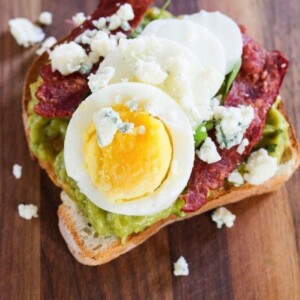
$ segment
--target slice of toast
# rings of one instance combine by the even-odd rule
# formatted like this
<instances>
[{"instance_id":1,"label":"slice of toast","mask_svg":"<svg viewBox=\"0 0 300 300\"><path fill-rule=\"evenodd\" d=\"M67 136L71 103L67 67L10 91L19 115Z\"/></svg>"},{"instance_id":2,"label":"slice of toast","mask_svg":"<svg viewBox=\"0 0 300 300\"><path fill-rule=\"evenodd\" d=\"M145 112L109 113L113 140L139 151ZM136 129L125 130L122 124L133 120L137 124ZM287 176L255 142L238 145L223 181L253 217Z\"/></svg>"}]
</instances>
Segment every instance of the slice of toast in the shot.
<instances>
[{"instance_id":1,"label":"slice of toast","mask_svg":"<svg viewBox=\"0 0 300 300\"><path fill-rule=\"evenodd\" d=\"M58 210L59 224L60 231L67 243L70 250L77 260L82 263L88 265L99 265L107 262L130 250L146 240L166 225L181 220L192 217L220 206L236 202L251 196L274 191L280 188L285 181L287 181L300 164L300 151L295 132L290 124L289 130L290 144L286 150L281 164L276 175L264 184L257 186L253 186L249 184L245 184L239 187L235 187L225 190L212 191L209 201L201 209L195 212L186 214L184 218L177 217L173 215L156 223L140 233L128 237L126 243L122 244L119 238L115 236L99 237L94 229L90 227L86 218L73 201L64 193L62 195L63 204L61 204ZM36 81L40 67L49 61L46 53L35 60L28 72L24 86L23 93L23 119L26 136L29 144L30 143L28 119L28 104L30 100L30 84ZM44 169L55 184L64 190L68 189L62 185L57 178L52 165L40 160L39 161L40 166ZM285 116L288 121L288 119L282 105L278 108Z\"/></svg>"}]
</instances>

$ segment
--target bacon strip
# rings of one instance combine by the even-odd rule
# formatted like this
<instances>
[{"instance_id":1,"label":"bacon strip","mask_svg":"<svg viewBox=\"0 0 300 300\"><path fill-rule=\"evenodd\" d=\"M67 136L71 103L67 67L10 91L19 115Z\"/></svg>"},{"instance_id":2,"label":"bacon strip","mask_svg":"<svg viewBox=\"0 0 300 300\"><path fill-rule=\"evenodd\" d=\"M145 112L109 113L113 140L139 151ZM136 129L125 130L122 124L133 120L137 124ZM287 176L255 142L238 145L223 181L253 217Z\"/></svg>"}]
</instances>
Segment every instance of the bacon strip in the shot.
<instances>
[{"instance_id":1,"label":"bacon strip","mask_svg":"<svg viewBox=\"0 0 300 300\"><path fill-rule=\"evenodd\" d=\"M40 74L44 81L35 94L39 102L34 108L34 112L44 117L70 117L79 105L89 93L87 78L89 74L94 72L98 69L99 63L94 65L90 73L83 75L82 73L76 72L66 76L61 75L58 71L52 72L50 63L44 66L40 69ZM144 14L148 8L153 2L153 0L101 0L95 12L91 15L91 19L86 21L80 26L74 29L65 40L70 41L74 40L79 35L88 29L95 29L91 21L104 17L110 16L114 14L122 4L129 3L132 5L135 15L134 20L130 21L131 30L134 30L139 24Z\"/></svg>"},{"instance_id":2,"label":"bacon strip","mask_svg":"<svg viewBox=\"0 0 300 300\"><path fill-rule=\"evenodd\" d=\"M264 49L244 32L243 35L243 50L241 70L236 78L226 99L224 105L228 107L236 107L240 105L251 105L255 111L255 117L246 132L244 137L249 140L249 144L242 155L237 153L237 146L230 149L217 149L222 158L219 162L208 164L202 161L196 155L193 170L188 186L187 192L181 196L186 201L182 211L191 212L198 210L207 202L207 195L210 190L214 190L223 186L224 181L228 176L250 153L253 148L260 140L264 126L265 126L267 113L275 101L277 96L288 66L288 61L283 54L277 51L268 52ZM211 137L215 140L215 136Z\"/></svg>"}]
</instances>

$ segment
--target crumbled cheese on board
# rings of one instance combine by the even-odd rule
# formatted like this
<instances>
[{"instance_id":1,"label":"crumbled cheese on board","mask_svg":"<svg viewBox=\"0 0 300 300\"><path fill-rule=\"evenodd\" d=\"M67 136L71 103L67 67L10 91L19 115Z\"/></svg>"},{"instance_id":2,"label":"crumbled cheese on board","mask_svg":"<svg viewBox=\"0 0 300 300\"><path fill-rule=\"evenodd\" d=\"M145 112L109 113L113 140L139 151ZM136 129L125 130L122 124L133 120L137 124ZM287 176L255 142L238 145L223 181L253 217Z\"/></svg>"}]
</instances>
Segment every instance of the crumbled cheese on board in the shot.
<instances>
[{"instance_id":1,"label":"crumbled cheese on board","mask_svg":"<svg viewBox=\"0 0 300 300\"><path fill-rule=\"evenodd\" d=\"M39 20L38 18L40 24L44 25L48 25L52 24L52 22L53 16L52 18L52 13L46 11L42 12L39 16Z\"/></svg>"},{"instance_id":2,"label":"crumbled cheese on board","mask_svg":"<svg viewBox=\"0 0 300 300\"><path fill-rule=\"evenodd\" d=\"M13 36L18 44L24 47L28 47L37 43L38 43L42 42L45 37L45 34L41 28L35 25L31 22L28 20L24 18L15 18L17 19L12 19L8 22L10 29L10 31Z\"/></svg>"},{"instance_id":3,"label":"crumbled cheese on board","mask_svg":"<svg viewBox=\"0 0 300 300\"><path fill-rule=\"evenodd\" d=\"M14 176L16 179L20 179L22 175L22 166L18 164L14 164L13 167L13 171L12 171Z\"/></svg>"},{"instance_id":4,"label":"crumbled cheese on board","mask_svg":"<svg viewBox=\"0 0 300 300\"><path fill-rule=\"evenodd\" d=\"M184 257L183 256L179 256L181 257L174 263L174 275L177 276L185 276L189 275L189 270L188 265Z\"/></svg>"},{"instance_id":5,"label":"crumbled cheese on board","mask_svg":"<svg viewBox=\"0 0 300 300\"><path fill-rule=\"evenodd\" d=\"M248 159L247 161L246 168L246 172L248 172L244 175L244 179L249 183L253 185L259 185L265 182L271 178L275 175L278 168L277 162L277 158L269 156L267 150L263 149L259 149L251 154Z\"/></svg>"},{"instance_id":6,"label":"crumbled cheese on board","mask_svg":"<svg viewBox=\"0 0 300 300\"><path fill-rule=\"evenodd\" d=\"M19 204L18 207L18 212L20 217L27 220L31 220L33 218L37 218L38 216L38 207L36 205L30 204Z\"/></svg>"},{"instance_id":7,"label":"crumbled cheese on board","mask_svg":"<svg viewBox=\"0 0 300 300\"><path fill-rule=\"evenodd\" d=\"M229 228L233 227L236 216L227 209L224 207L220 207L213 211L213 212L211 216L212 220L217 224L217 228L220 229L224 225L228 228Z\"/></svg>"},{"instance_id":8,"label":"crumbled cheese on board","mask_svg":"<svg viewBox=\"0 0 300 300\"><path fill-rule=\"evenodd\" d=\"M86 17L83 12L79 12L77 13L73 16L72 17L73 23L74 21L75 26L78 26L82 24L86 19Z\"/></svg>"}]
</instances>

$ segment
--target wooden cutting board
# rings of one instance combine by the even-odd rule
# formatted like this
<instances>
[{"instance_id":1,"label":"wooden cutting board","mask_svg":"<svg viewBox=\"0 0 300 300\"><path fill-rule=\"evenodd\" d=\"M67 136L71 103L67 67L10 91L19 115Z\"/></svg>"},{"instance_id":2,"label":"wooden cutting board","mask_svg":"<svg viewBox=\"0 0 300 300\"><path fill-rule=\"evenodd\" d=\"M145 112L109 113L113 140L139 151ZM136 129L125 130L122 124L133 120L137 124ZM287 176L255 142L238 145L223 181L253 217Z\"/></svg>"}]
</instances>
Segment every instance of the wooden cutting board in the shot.
<instances>
[{"instance_id":1,"label":"wooden cutting board","mask_svg":"<svg viewBox=\"0 0 300 300\"><path fill-rule=\"evenodd\" d=\"M108 264L98 267L83 267L72 258L58 230L56 211L59 204L59 191L39 168L36 162L30 160L21 122L21 92L25 74L34 57L35 48L25 49L18 46L8 32L7 20L23 16L35 21L42 10L48 10L54 14L54 24L46 28L47 34L62 38L71 28L63 22L78 11L91 12L98 1L80 1L2 0L0 4L1 37L0 42L0 106L0 154L1 158L0 197L0 299L219 299L300 299L300 273L299 264L300 242L300 172L296 173L286 186L276 193L252 198L228 207L238 217L232 229L217 229L207 213L190 220L175 224L163 230L138 248ZM248 28L249 33L267 48L283 50L292 62L282 90L288 114L300 133L300 107L298 103L300 91L300 7L299 0L226 0L222 1L214 0L173 0L170 9L175 14L196 12L201 8L209 10L220 10ZM32 221L26 221L18 217L17 204L26 202L38 204L40 217ZM172 264L182 255L189 261L190 275L186 277L175 277L172 273ZM23 165L23 177L17 181L12 175L12 166L15 162ZM161 6L162 1L156 3Z\"/></svg>"}]
</instances>

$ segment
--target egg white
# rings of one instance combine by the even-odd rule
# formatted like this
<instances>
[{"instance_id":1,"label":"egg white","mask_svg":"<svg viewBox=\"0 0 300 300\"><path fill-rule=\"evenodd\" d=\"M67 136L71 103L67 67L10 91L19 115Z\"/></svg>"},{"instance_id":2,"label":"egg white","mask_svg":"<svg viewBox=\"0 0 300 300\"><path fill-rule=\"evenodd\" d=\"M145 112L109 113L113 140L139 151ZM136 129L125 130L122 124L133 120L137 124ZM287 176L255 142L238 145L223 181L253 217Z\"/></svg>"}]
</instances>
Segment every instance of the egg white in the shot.
<instances>
[{"instance_id":1,"label":"egg white","mask_svg":"<svg viewBox=\"0 0 300 300\"><path fill-rule=\"evenodd\" d=\"M210 108L210 100L218 91L225 77L215 69L204 68L196 56L187 48L177 42L152 36L146 36L122 42L116 50L112 51L104 60L99 67L99 72L108 67L114 67L115 71L114 75L109 82L109 84L127 81L135 81L136 67L138 61L152 62L159 66L167 75L166 80L157 84L149 82L141 81L140 82L154 85L158 87L175 99L188 116L191 126L195 129L200 123L206 119ZM154 72L152 76L154 78L157 76ZM169 82L176 77L176 81Z\"/></svg>"},{"instance_id":2,"label":"egg white","mask_svg":"<svg viewBox=\"0 0 300 300\"><path fill-rule=\"evenodd\" d=\"M195 14L185 16L185 19L189 20L204 27L217 37L216 38L221 42L225 53L226 61L226 74L230 73L241 58L243 48L243 44L242 35L239 27L232 19L225 15L217 11L215 12L209 12L202 10Z\"/></svg>"},{"instance_id":3,"label":"egg white","mask_svg":"<svg viewBox=\"0 0 300 300\"><path fill-rule=\"evenodd\" d=\"M180 43L193 52L200 61L204 67L209 68L213 67L223 75L225 75L225 70L226 64L225 55L222 44L219 41L213 34L204 27L188 20L180 19L164 19L162 20L156 20L151 22L146 26L141 35L143 36L150 35L172 40ZM223 81L221 76L220 78L219 86Z\"/></svg>"},{"instance_id":4,"label":"egg white","mask_svg":"<svg viewBox=\"0 0 300 300\"><path fill-rule=\"evenodd\" d=\"M64 145L64 157L67 174L76 181L81 192L87 196L93 203L104 210L119 214L140 216L153 214L161 211L172 205L186 186L192 171L194 159L194 145L193 132L189 124L187 117L178 104L169 96L158 88L140 83L122 83L110 85L91 95L83 102L80 105L73 115L67 129ZM149 111L160 119L168 129L172 140L173 155L171 165L176 165L178 168L171 168L166 178L158 189L151 193L143 197L133 200L125 202L119 201L114 202L106 198L93 183L85 167L83 151L84 134L92 121L93 114L103 108L114 106L118 98L118 104L122 104L134 98L138 103L138 107L143 111Z\"/></svg>"}]
</instances>

